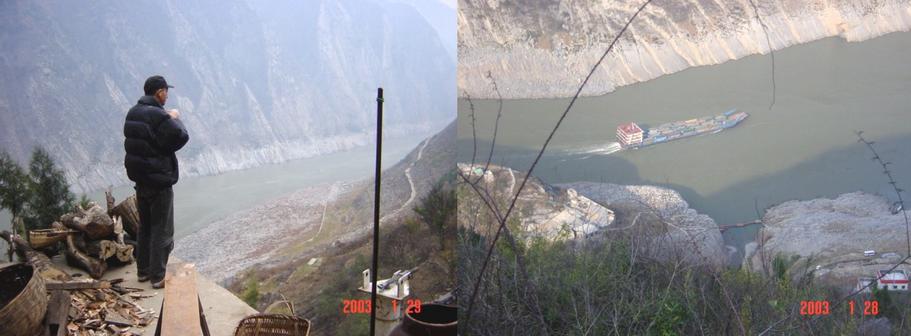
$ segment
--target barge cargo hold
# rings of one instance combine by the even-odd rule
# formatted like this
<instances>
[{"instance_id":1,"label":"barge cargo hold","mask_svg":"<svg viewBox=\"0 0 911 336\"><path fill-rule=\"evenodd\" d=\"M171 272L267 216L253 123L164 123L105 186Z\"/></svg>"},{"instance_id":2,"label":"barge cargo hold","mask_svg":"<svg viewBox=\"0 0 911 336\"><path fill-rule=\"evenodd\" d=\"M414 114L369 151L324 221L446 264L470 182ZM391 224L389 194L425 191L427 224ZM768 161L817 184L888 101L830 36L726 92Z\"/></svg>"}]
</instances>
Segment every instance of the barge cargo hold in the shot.
<instances>
[{"instance_id":1,"label":"barge cargo hold","mask_svg":"<svg viewBox=\"0 0 911 336\"><path fill-rule=\"evenodd\" d=\"M692 136L710 133L717 133L725 129L733 127L748 117L748 114L744 112L737 112L735 108L722 114L693 119L662 124L656 127L648 129L644 129L637 124L633 122L621 125L617 127L617 138L624 149L638 148Z\"/></svg>"}]
</instances>

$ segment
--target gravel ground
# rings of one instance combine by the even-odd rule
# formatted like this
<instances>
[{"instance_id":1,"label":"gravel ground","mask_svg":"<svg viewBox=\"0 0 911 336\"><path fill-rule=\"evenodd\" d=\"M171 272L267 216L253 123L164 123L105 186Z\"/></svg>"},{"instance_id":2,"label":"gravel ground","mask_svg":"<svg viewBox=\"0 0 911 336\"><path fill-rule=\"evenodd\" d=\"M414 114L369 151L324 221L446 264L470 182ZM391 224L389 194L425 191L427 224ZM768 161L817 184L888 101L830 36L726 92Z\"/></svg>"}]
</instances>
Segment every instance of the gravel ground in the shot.
<instances>
[{"instance_id":1,"label":"gravel ground","mask_svg":"<svg viewBox=\"0 0 911 336\"><path fill-rule=\"evenodd\" d=\"M269 201L252 209L237 212L177 241L173 254L189 262L195 263L199 271L214 281L219 282L250 266L269 260L279 248L290 242L299 240L311 236L317 232L325 205L350 188L350 183L335 183L309 187Z\"/></svg>"}]
</instances>

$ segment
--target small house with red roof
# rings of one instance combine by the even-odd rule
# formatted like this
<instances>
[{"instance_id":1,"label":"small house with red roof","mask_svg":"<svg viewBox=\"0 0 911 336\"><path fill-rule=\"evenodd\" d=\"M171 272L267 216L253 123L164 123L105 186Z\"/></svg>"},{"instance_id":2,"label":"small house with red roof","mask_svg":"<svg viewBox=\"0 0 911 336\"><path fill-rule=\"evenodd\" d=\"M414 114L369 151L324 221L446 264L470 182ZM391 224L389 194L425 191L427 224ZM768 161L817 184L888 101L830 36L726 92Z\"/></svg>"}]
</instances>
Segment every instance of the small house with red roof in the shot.
<instances>
[{"instance_id":1,"label":"small house with red roof","mask_svg":"<svg viewBox=\"0 0 911 336\"><path fill-rule=\"evenodd\" d=\"M890 271L886 270L881 270L877 272L877 289L884 289L892 291L907 291L909 282L908 276L904 270L894 270Z\"/></svg>"}]
</instances>

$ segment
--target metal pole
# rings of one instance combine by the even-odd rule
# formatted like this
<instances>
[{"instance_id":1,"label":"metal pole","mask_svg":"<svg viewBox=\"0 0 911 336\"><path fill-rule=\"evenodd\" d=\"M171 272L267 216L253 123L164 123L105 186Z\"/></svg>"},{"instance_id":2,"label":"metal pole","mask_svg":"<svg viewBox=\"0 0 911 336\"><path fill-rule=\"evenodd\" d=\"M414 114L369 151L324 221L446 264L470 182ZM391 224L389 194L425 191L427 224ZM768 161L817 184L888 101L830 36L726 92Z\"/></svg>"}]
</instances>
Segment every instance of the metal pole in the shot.
<instances>
[{"instance_id":1,"label":"metal pole","mask_svg":"<svg viewBox=\"0 0 911 336\"><path fill-rule=\"evenodd\" d=\"M383 108L383 89L378 87L377 95L376 152L375 179L374 214L373 243L371 277L371 309L370 330L369 335L375 336L377 293L378 263L378 249L380 217L380 197L381 175L382 132Z\"/></svg>"}]
</instances>

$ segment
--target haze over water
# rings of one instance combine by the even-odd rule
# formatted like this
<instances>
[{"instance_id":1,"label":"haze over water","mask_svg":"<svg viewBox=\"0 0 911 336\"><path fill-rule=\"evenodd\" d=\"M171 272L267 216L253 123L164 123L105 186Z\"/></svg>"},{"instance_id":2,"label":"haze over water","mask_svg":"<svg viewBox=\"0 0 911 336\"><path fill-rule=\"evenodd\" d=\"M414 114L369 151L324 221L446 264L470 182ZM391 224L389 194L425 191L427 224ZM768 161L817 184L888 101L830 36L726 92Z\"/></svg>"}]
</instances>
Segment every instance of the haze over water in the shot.
<instances>
[{"instance_id":1,"label":"haze over water","mask_svg":"<svg viewBox=\"0 0 911 336\"><path fill-rule=\"evenodd\" d=\"M249 209L300 189L325 183L350 182L373 177L375 146L364 146L345 151L231 172L210 176L182 177L174 187L175 229L175 239L179 239L198 230L215 221L237 212ZM384 141L383 169L393 166L418 145L427 135L420 135L391 139ZM113 188L113 193L118 203L133 193L133 183ZM0 227L3 231L9 228L10 214L5 210L0 213ZM88 194L89 198L104 206L104 191L95 191ZM6 249L6 242L0 239L0 248ZM259 225L270 225L264 222Z\"/></svg>"},{"instance_id":2,"label":"haze over water","mask_svg":"<svg viewBox=\"0 0 911 336\"><path fill-rule=\"evenodd\" d=\"M776 101L771 110L771 61L769 55L756 55L714 66L694 68L624 88L603 96L580 98L562 125L534 174L550 184L584 181L668 186L680 192L693 208L714 218L721 226L756 219L759 210L787 200L826 197L861 190L896 199L878 165L871 161L872 154L858 141L853 131L863 129L865 138L875 141L880 154L893 164L892 168L899 185L911 190L911 64L907 59L911 46L911 33L896 33L854 44L833 37L775 52ZM525 172L570 99L505 100L493 161ZM610 154L604 150L614 141L617 124L633 121L649 126L725 112L734 107L751 115L737 127L717 134L683 139L638 150L623 151ZM486 160L498 102L494 100L475 100L479 160ZM467 101L459 101L459 162L470 161L473 148L471 122ZM742 244L754 238L757 227L725 231L726 243L738 247L738 259L742 254Z\"/></svg>"}]
</instances>

